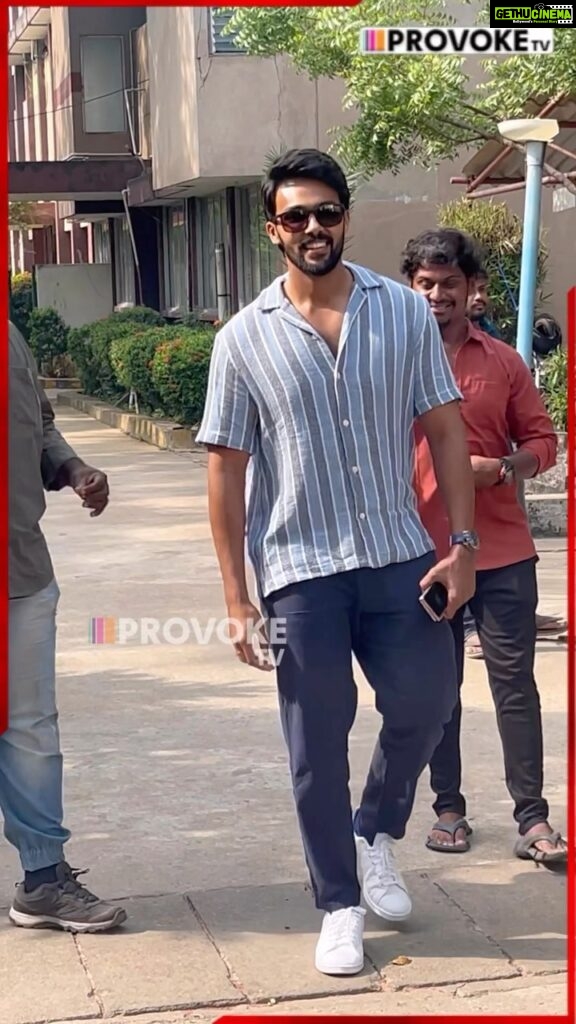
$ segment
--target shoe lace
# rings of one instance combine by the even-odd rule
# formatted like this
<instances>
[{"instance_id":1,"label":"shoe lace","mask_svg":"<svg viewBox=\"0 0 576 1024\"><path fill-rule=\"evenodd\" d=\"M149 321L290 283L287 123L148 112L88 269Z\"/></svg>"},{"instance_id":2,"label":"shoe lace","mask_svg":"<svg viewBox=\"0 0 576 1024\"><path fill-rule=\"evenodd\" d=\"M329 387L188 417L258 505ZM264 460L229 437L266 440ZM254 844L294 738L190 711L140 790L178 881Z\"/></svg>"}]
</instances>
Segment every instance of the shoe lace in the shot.
<instances>
[{"instance_id":1,"label":"shoe lace","mask_svg":"<svg viewBox=\"0 0 576 1024\"><path fill-rule=\"evenodd\" d=\"M98 897L94 894L84 885L77 880L80 875L89 874L89 869L73 869L69 865L65 865L65 878L60 884L60 888L74 897L87 903L99 902Z\"/></svg>"},{"instance_id":2,"label":"shoe lace","mask_svg":"<svg viewBox=\"0 0 576 1024\"><path fill-rule=\"evenodd\" d=\"M332 913L329 918L330 935L332 940L338 943L345 942L356 939L362 928L362 922L364 915L362 908L351 907Z\"/></svg>"},{"instance_id":3,"label":"shoe lace","mask_svg":"<svg viewBox=\"0 0 576 1024\"><path fill-rule=\"evenodd\" d=\"M399 877L395 862L394 852L388 842L381 841L368 848L368 857L380 884L385 887L393 885L397 885L401 886L401 881Z\"/></svg>"}]
</instances>

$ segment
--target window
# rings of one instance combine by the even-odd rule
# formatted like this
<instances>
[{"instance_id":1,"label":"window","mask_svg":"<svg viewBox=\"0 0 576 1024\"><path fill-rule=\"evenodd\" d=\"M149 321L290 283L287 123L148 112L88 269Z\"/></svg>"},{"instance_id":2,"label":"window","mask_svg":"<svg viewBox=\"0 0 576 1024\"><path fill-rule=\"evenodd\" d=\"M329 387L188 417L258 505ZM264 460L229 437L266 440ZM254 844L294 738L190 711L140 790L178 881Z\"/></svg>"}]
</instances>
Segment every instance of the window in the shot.
<instances>
[{"instance_id":1,"label":"window","mask_svg":"<svg viewBox=\"0 0 576 1024\"><path fill-rule=\"evenodd\" d=\"M195 305L203 309L217 311L218 305L216 275L216 244L224 245L226 272L226 279L229 283L230 265L228 254L228 223L226 193L222 192L196 201L195 250L195 266L196 288ZM227 284L226 291L231 291Z\"/></svg>"},{"instance_id":2,"label":"window","mask_svg":"<svg viewBox=\"0 0 576 1024\"><path fill-rule=\"evenodd\" d=\"M124 90L125 86L124 67L123 40L122 36L83 36L81 40L81 67L83 94L84 128L86 133L124 133L127 129Z\"/></svg>"},{"instance_id":3,"label":"window","mask_svg":"<svg viewBox=\"0 0 576 1024\"><path fill-rule=\"evenodd\" d=\"M95 263L111 263L110 231L108 221L103 221L94 223L93 228L93 251Z\"/></svg>"},{"instance_id":4,"label":"window","mask_svg":"<svg viewBox=\"0 0 576 1024\"><path fill-rule=\"evenodd\" d=\"M213 54L242 54L247 53L235 41L235 37L234 33L230 34L223 32L232 17L232 12L209 8L210 49Z\"/></svg>"},{"instance_id":5,"label":"window","mask_svg":"<svg viewBox=\"0 0 576 1024\"><path fill-rule=\"evenodd\" d=\"M126 217L121 217L113 220L114 254L114 277L116 306L134 306L136 302L135 275L135 268L128 223Z\"/></svg>"},{"instance_id":6,"label":"window","mask_svg":"<svg viewBox=\"0 0 576 1024\"><path fill-rule=\"evenodd\" d=\"M182 313L188 310L188 270L186 216L185 203L164 210L163 219L163 256L164 304L166 311Z\"/></svg>"},{"instance_id":7,"label":"window","mask_svg":"<svg viewBox=\"0 0 576 1024\"><path fill-rule=\"evenodd\" d=\"M259 187L255 185L236 190L237 228L235 243L236 247L236 264L238 268L238 299L240 308L248 304L282 272L278 250L271 243L266 233L264 215L262 210Z\"/></svg>"}]
</instances>

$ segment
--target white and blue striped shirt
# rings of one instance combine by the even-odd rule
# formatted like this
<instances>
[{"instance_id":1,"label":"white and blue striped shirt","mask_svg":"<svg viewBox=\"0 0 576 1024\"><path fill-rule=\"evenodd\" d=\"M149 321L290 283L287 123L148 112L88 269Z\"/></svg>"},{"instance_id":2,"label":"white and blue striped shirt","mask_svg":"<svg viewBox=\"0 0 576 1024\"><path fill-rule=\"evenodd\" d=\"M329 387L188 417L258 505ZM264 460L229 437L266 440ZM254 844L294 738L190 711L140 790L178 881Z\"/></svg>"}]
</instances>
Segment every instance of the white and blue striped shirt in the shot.
<instances>
[{"instance_id":1,"label":"white and blue striped shirt","mask_svg":"<svg viewBox=\"0 0 576 1024\"><path fill-rule=\"evenodd\" d=\"M445 354L439 330L424 298L406 287L349 262L355 282L344 317L337 357L311 325L299 314L285 296L280 277L224 326L215 339L203 420L196 439L201 443L246 451L252 455L247 523L248 550L262 597L295 582L364 567L375 568L420 557L434 547L419 518L413 486L413 420L433 408L461 398Z\"/></svg>"}]
</instances>

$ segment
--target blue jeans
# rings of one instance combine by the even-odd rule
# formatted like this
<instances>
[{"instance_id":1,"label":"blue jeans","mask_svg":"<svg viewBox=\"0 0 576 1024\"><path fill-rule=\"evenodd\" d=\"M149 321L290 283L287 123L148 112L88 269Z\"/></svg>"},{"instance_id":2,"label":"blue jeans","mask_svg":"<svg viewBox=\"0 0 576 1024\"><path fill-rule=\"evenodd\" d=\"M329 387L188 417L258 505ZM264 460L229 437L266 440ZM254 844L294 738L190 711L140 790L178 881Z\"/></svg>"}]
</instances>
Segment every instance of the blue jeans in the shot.
<instances>
[{"instance_id":1,"label":"blue jeans","mask_svg":"<svg viewBox=\"0 0 576 1024\"><path fill-rule=\"evenodd\" d=\"M4 833L7 839L18 851L23 869L30 872L63 861L63 846L71 834L63 827L62 786L63 762L60 747L55 688L55 658L56 616L59 594L57 583L54 579L47 587L30 597L11 599L9 603L9 727L0 737L0 806L4 820Z\"/></svg>"}]
</instances>

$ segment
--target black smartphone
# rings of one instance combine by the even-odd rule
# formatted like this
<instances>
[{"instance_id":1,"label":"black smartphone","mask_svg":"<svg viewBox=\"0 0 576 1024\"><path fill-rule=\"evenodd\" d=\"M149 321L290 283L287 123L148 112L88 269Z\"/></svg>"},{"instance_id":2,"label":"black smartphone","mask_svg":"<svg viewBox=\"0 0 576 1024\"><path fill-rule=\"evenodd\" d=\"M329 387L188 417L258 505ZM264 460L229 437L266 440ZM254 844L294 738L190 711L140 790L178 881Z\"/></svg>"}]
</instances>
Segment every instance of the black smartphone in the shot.
<instances>
[{"instance_id":1,"label":"black smartphone","mask_svg":"<svg viewBox=\"0 0 576 1024\"><path fill-rule=\"evenodd\" d=\"M434 621L438 622L442 621L448 602L448 596L447 591L443 584L435 582L423 592L419 599L422 606L427 613Z\"/></svg>"}]
</instances>

